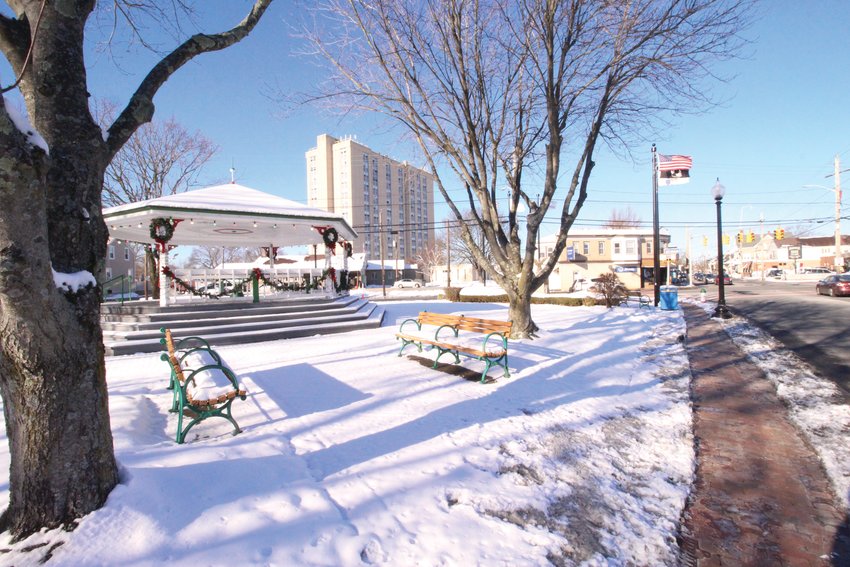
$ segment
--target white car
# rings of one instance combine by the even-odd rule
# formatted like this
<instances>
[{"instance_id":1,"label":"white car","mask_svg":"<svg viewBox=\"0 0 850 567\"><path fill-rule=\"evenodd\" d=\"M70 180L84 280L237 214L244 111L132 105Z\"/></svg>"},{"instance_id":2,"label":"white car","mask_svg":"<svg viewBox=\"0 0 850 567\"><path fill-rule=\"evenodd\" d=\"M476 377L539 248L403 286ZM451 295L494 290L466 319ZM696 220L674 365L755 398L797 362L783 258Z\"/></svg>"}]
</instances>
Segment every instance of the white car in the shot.
<instances>
[{"instance_id":1,"label":"white car","mask_svg":"<svg viewBox=\"0 0 850 567\"><path fill-rule=\"evenodd\" d=\"M412 279L400 279L395 282L394 287L399 288L404 288L409 287L418 288L423 285L421 281Z\"/></svg>"},{"instance_id":2,"label":"white car","mask_svg":"<svg viewBox=\"0 0 850 567\"><path fill-rule=\"evenodd\" d=\"M802 268L800 273L805 274L821 274L825 276L830 275L834 275L837 273L824 267L811 267L807 268Z\"/></svg>"}]
</instances>

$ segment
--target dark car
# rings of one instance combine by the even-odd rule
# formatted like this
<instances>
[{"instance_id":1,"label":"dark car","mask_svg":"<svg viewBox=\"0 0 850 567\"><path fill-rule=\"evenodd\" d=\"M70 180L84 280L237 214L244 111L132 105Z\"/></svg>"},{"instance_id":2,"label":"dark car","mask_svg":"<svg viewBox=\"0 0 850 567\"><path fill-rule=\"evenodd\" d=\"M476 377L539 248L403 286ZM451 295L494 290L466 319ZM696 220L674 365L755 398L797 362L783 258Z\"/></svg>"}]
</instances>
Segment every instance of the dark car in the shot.
<instances>
[{"instance_id":1,"label":"dark car","mask_svg":"<svg viewBox=\"0 0 850 567\"><path fill-rule=\"evenodd\" d=\"M711 284L716 283L716 278L715 274L709 273L705 274L704 275L704 279L705 283Z\"/></svg>"},{"instance_id":2,"label":"dark car","mask_svg":"<svg viewBox=\"0 0 850 567\"><path fill-rule=\"evenodd\" d=\"M850 273L847 274L831 275L817 282L816 287L816 292L819 296L823 294L833 296L845 296L850 295Z\"/></svg>"},{"instance_id":3,"label":"dark car","mask_svg":"<svg viewBox=\"0 0 850 567\"><path fill-rule=\"evenodd\" d=\"M693 274L692 280L693 284L702 284L706 283L706 275L700 272L698 272Z\"/></svg>"}]
</instances>

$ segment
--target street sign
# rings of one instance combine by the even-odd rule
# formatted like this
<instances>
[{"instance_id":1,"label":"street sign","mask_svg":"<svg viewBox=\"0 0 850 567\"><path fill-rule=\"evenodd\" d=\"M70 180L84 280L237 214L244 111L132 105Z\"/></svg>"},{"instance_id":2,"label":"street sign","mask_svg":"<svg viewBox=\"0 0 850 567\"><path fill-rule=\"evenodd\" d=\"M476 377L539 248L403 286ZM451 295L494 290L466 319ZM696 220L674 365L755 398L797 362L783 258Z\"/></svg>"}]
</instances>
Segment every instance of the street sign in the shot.
<instances>
[{"instance_id":1,"label":"street sign","mask_svg":"<svg viewBox=\"0 0 850 567\"><path fill-rule=\"evenodd\" d=\"M788 255L789 259L795 260L801 258L801 246L789 246L788 251Z\"/></svg>"},{"instance_id":2,"label":"street sign","mask_svg":"<svg viewBox=\"0 0 850 567\"><path fill-rule=\"evenodd\" d=\"M570 261L574 261L575 259L575 248L572 246L568 246L567 249L567 260Z\"/></svg>"}]
</instances>

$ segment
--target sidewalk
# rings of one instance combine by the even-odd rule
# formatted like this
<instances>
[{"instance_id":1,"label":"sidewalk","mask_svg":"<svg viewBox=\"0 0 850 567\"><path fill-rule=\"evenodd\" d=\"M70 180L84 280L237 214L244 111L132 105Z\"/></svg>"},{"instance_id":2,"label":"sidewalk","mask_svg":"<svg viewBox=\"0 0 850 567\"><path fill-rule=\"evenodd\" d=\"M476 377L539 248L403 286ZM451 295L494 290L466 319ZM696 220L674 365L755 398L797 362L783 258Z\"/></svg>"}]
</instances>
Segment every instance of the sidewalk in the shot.
<instances>
[{"instance_id":1,"label":"sidewalk","mask_svg":"<svg viewBox=\"0 0 850 567\"><path fill-rule=\"evenodd\" d=\"M757 366L749 362L720 326L698 307L684 304L683 309L687 325L687 349L693 375L694 430L697 447L697 469L695 487L685 512L682 542L689 566L805 566L850 565L850 536L847 517L835 502L818 458L801 437L790 420L772 385Z\"/></svg>"}]
</instances>

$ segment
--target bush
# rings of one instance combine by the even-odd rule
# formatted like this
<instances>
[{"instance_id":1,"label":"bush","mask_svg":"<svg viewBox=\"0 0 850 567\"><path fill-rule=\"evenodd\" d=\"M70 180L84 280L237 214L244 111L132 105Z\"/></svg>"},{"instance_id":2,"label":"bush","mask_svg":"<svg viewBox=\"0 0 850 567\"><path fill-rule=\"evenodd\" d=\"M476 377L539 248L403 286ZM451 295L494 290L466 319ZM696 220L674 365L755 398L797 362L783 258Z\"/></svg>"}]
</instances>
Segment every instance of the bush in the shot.
<instances>
[{"instance_id":1,"label":"bush","mask_svg":"<svg viewBox=\"0 0 850 567\"><path fill-rule=\"evenodd\" d=\"M445 287L444 290L446 299L452 302L460 302L460 295L462 288L456 287ZM466 297L465 300L469 300Z\"/></svg>"},{"instance_id":2,"label":"bush","mask_svg":"<svg viewBox=\"0 0 850 567\"><path fill-rule=\"evenodd\" d=\"M543 296L532 296L531 301L532 304L542 304L568 306L576 307L581 306L590 306L601 305L600 301L592 297L565 297ZM461 301L469 303L509 303L509 299L507 295L484 295L480 296L468 295L463 295L462 299L454 301ZM450 299L447 296L442 298Z\"/></svg>"},{"instance_id":3,"label":"bush","mask_svg":"<svg viewBox=\"0 0 850 567\"><path fill-rule=\"evenodd\" d=\"M595 284L589 288L589 291L603 295L605 306L611 308L621 304L627 297L628 291L619 279L615 273L606 273L594 279Z\"/></svg>"}]
</instances>

